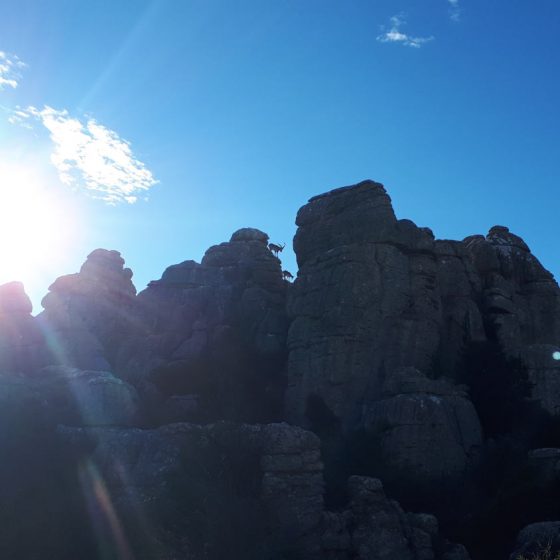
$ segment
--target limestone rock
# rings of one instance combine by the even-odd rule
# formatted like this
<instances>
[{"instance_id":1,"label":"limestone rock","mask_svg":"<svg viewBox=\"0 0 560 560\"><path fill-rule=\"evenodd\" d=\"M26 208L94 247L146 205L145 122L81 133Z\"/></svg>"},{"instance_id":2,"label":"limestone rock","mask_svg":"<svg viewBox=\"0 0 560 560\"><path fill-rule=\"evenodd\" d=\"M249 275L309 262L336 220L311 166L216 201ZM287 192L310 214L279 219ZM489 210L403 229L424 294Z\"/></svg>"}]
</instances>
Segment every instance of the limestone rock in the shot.
<instances>
[{"instance_id":1,"label":"limestone rock","mask_svg":"<svg viewBox=\"0 0 560 560\"><path fill-rule=\"evenodd\" d=\"M46 359L44 337L37 321L31 316L32 308L31 302L20 282L11 282L0 286L0 372L27 373L45 364Z\"/></svg>"},{"instance_id":2,"label":"limestone rock","mask_svg":"<svg viewBox=\"0 0 560 560\"><path fill-rule=\"evenodd\" d=\"M86 371L66 366L50 366L41 370L30 383L38 392L49 407L52 415L58 422L73 426L135 426L140 422L140 409L139 398L135 389L129 384L106 371Z\"/></svg>"},{"instance_id":3,"label":"limestone rock","mask_svg":"<svg viewBox=\"0 0 560 560\"><path fill-rule=\"evenodd\" d=\"M386 496L380 480L361 476L351 476L348 481L350 501L348 508L338 512L326 512L323 517L323 526L322 543L324 558L331 560L348 560L352 559L377 560L430 560L455 558L468 560L469 556L463 547L446 542L439 532L437 518L427 514L405 514L399 504ZM450 555L454 549L458 551L464 551L464 556ZM444 553L440 556L441 542L447 545L443 547Z\"/></svg>"},{"instance_id":4,"label":"limestone rock","mask_svg":"<svg viewBox=\"0 0 560 560\"><path fill-rule=\"evenodd\" d=\"M158 549L167 551L163 558L208 558L217 560L227 554L234 558L257 557L254 546L276 546L275 553L285 550L301 558L320 559L320 523L323 510L322 464L319 459L319 440L312 434L286 424L252 425L221 424L202 426L190 424L173 424L154 430L104 428L59 428L59 434L74 447L85 449L92 473L101 478L118 514L126 521L140 510L157 521L151 529ZM161 511L173 511L173 525L182 529L182 539L178 542L157 523L166 522ZM264 542L257 541L261 530Z\"/></svg>"},{"instance_id":5,"label":"limestone rock","mask_svg":"<svg viewBox=\"0 0 560 560\"><path fill-rule=\"evenodd\" d=\"M83 369L108 370L114 364L119 344L134 327L132 311L136 292L131 280L132 274L129 268L124 268L124 261L118 252L98 249L90 254L78 273L60 277L49 287L49 292L42 301L44 312L39 315L38 319L45 334L51 354L49 363L77 367Z\"/></svg>"},{"instance_id":6,"label":"limestone rock","mask_svg":"<svg viewBox=\"0 0 560 560\"><path fill-rule=\"evenodd\" d=\"M198 396L199 422L220 419L251 421L275 420L280 418L286 354L285 343L288 322L285 309L286 286L282 279L280 263L267 247L268 235L251 227L234 232L230 241L209 248L201 262L187 261L167 268L160 280L152 282L138 297L138 323L143 326L136 337L121 347L117 370L128 379L141 379L157 388L165 398L186 395Z\"/></svg>"},{"instance_id":7,"label":"limestone rock","mask_svg":"<svg viewBox=\"0 0 560 560\"><path fill-rule=\"evenodd\" d=\"M461 476L475 460L482 444L482 434L476 411L464 392L444 380L430 380L416 370L409 368L395 372L393 377L386 379L383 398L370 406L364 417L365 428L379 438L380 445L379 450L388 469L401 473L403 477L424 480Z\"/></svg>"},{"instance_id":8,"label":"limestone rock","mask_svg":"<svg viewBox=\"0 0 560 560\"><path fill-rule=\"evenodd\" d=\"M556 521L549 521L530 524L521 530L517 537L512 554L510 556L510 560L517 560L521 555L529 558L534 554L540 553L546 547L550 544L550 552L553 558L560 550L560 522Z\"/></svg>"}]
</instances>

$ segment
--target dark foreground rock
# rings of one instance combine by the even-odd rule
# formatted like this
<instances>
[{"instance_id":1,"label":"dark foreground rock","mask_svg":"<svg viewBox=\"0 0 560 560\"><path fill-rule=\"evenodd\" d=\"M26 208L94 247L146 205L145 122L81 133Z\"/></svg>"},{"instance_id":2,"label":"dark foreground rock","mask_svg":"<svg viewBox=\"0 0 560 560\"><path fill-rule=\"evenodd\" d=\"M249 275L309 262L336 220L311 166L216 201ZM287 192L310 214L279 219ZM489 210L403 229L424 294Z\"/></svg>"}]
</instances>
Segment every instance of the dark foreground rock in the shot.
<instances>
[{"instance_id":1,"label":"dark foreground rock","mask_svg":"<svg viewBox=\"0 0 560 560\"><path fill-rule=\"evenodd\" d=\"M510 557L510 560L518 560L522 558L529 560L537 556L541 558L554 558L560 551L560 522L556 521L549 521L530 524L521 530L516 540L513 552ZM544 556L544 551L547 551L548 556Z\"/></svg>"},{"instance_id":2,"label":"dark foreground rock","mask_svg":"<svg viewBox=\"0 0 560 560\"><path fill-rule=\"evenodd\" d=\"M323 517L322 544L326 560L348 560L352 559L367 560L436 560L471 560L463 546L449 543L439 534L438 521L432 514L406 514L397 502L390 500L385 494L380 480L366 477L352 476L348 481L350 501L348 508L340 512L326 512Z\"/></svg>"}]
</instances>

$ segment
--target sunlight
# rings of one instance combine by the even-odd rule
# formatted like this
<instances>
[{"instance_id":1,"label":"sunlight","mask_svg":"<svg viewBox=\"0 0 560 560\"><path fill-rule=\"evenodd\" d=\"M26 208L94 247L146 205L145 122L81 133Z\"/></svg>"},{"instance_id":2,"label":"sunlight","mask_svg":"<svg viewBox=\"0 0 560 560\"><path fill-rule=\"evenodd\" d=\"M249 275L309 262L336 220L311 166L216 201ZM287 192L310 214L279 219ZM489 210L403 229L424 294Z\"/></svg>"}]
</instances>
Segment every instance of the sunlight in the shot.
<instances>
[{"instance_id":1,"label":"sunlight","mask_svg":"<svg viewBox=\"0 0 560 560\"><path fill-rule=\"evenodd\" d=\"M11 280L23 280L34 274L50 269L70 245L75 228L73 214L55 194L56 189L49 189L47 179L43 178L39 170L32 167L0 161L0 282Z\"/></svg>"}]
</instances>

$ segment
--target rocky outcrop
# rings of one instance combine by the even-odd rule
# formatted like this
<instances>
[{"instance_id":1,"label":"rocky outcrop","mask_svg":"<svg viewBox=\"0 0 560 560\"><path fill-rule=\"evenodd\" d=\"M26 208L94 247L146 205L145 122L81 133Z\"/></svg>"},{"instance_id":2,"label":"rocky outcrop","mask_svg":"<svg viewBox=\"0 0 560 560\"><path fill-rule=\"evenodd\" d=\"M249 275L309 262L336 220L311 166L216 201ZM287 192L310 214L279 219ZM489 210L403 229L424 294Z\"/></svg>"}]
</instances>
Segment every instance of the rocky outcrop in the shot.
<instances>
[{"instance_id":1,"label":"rocky outcrop","mask_svg":"<svg viewBox=\"0 0 560 560\"><path fill-rule=\"evenodd\" d=\"M352 476L348 482L350 501L348 508L340 512L325 512L323 519L322 544L326 560L348 560L352 559L367 560L433 560L469 560L469 555L463 546L450 544L439 534L438 521L434 516L427 514L406 514L398 503L387 498L380 480L366 477Z\"/></svg>"},{"instance_id":2,"label":"rocky outcrop","mask_svg":"<svg viewBox=\"0 0 560 560\"><path fill-rule=\"evenodd\" d=\"M37 319L44 333L50 355L47 363L77 367L81 369L112 370L118 348L135 327L133 310L136 291L131 281L132 271L124 266L124 261L118 252L98 249L90 254L78 273L60 277L49 287L49 292L42 301L44 309Z\"/></svg>"},{"instance_id":3,"label":"rocky outcrop","mask_svg":"<svg viewBox=\"0 0 560 560\"><path fill-rule=\"evenodd\" d=\"M483 319L474 301L480 282L464 248L457 242L436 242L431 231L395 217L389 198L382 185L368 181L316 197L300 210L296 222L299 227L293 244L301 268L290 297L289 310L293 318L289 333L289 375L286 401L288 418L294 423L310 426L310 400L323 402L325 412L337 418L343 432L371 427L383 433L385 454L402 467L407 466L415 475L423 473L431 477L463 470L472 451L480 442L480 427L474 410L465 396L451 386L422 381L416 392L405 386L419 379L417 371L434 374L445 362L451 368L464 341L484 338ZM401 392L394 387L397 377L403 387ZM450 349L439 358L442 346Z\"/></svg>"},{"instance_id":4,"label":"rocky outcrop","mask_svg":"<svg viewBox=\"0 0 560 560\"><path fill-rule=\"evenodd\" d=\"M285 424L253 425L218 424L214 425L173 424L154 430L95 428L60 428L60 435L74 447L86 450L86 492L92 493L91 500L108 500L110 510L100 513L120 519L124 531L135 535L138 511L157 523L150 528L151 538L147 551L136 551L131 543L137 558L245 558L265 558L289 551L296 558L320 558L320 524L323 511L323 481L318 438L311 433ZM95 494L96 481L101 481L105 498ZM174 530L170 536L166 523L171 511Z\"/></svg>"},{"instance_id":5,"label":"rocky outcrop","mask_svg":"<svg viewBox=\"0 0 560 560\"><path fill-rule=\"evenodd\" d=\"M144 380L144 386L152 386L165 398L173 398L174 419L193 421L209 421L220 419L251 421L269 421L281 418L287 323L285 301L287 284L282 278L280 262L267 247L268 235L258 230L247 227L234 233L228 242L209 248L201 262L187 261L167 268L159 281L152 282L138 297L138 320L142 327L141 333L124 345L119 356L118 371L127 378ZM185 414L182 418L179 411L182 407Z\"/></svg>"},{"instance_id":6,"label":"rocky outcrop","mask_svg":"<svg viewBox=\"0 0 560 560\"><path fill-rule=\"evenodd\" d=\"M494 333L502 347L511 356L520 357L528 368L530 379L534 385L533 396L545 410L553 414L560 413L560 387L557 380L558 363L553 360L553 354L560 346L560 290L552 275L544 268L521 238L511 233L507 227L494 226L486 236L471 236L463 242L481 279L482 289L480 294L481 308L487 322L493 325Z\"/></svg>"},{"instance_id":7,"label":"rocky outcrop","mask_svg":"<svg viewBox=\"0 0 560 560\"><path fill-rule=\"evenodd\" d=\"M432 477L463 472L481 444L481 428L467 394L448 383L444 387L425 378L459 377L463 352L469 344L495 340L510 358L523 358L533 385L533 396L545 410L555 414L560 406L557 363L552 357L560 342L560 290L550 274L541 265L521 239L502 226L494 226L486 237L475 235L462 241L436 240L430 230L396 218L384 186L369 180L315 197L298 212L294 247L300 269L289 298L289 312L292 319L288 337L289 360L286 416L294 423L316 429L322 420L338 427L342 434L365 429L381 432L383 453L391 465L406 468L412 475ZM418 383L418 371L425 376L418 390L409 388ZM403 389L386 389L399 382Z\"/></svg>"},{"instance_id":8,"label":"rocky outcrop","mask_svg":"<svg viewBox=\"0 0 560 560\"><path fill-rule=\"evenodd\" d=\"M458 478L464 473L468 466L474 464L482 445L482 433L476 412L466 393L445 380L429 380L417 370L405 368L394 372L392 377L385 381L381 399L371 405L364 417L364 426L369 433L375 434L379 441L378 448L374 451L381 454L382 461L393 474L399 473L406 478L417 478L421 480L438 479L451 477Z\"/></svg>"},{"instance_id":9,"label":"rocky outcrop","mask_svg":"<svg viewBox=\"0 0 560 560\"><path fill-rule=\"evenodd\" d=\"M454 244L438 245L429 229L416 227L410 220L396 220L389 198L382 185L367 181L354 186L338 189L314 198L299 211L296 222L299 227L293 242L300 269L290 300L289 309L293 319L289 334L289 388L287 397L288 417L297 423L306 424L306 403L309 395L317 395L346 427L361 424L364 411L381 396L384 380L405 365L430 373L437 361L437 353L444 339L454 348L461 346L464 337L477 338L483 336L482 320L475 305L469 302L477 287L476 275L464 252ZM446 276L440 269L439 262L450 273ZM452 324L460 324L462 328L454 331ZM452 304L446 309L448 299Z\"/></svg>"},{"instance_id":10,"label":"rocky outcrop","mask_svg":"<svg viewBox=\"0 0 560 560\"><path fill-rule=\"evenodd\" d=\"M50 366L40 370L29 384L41 397L50 410L55 422L73 426L134 426L141 423L139 396L133 386L109 372L101 371L86 371L66 366Z\"/></svg>"},{"instance_id":11,"label":"rocky outcrop","mask_svg":"<svg viewBox=\"0 0 560 560\"><path fill-rule=\"evenodd\" d=\"M2 466L0 496L6 512L0 521L0 556L12 558L26 540L9 529L12 508L35 513L35 491L84 529L62 553L75 529L47 513L29 521L29 527L46 526L47 558L94 557L97 545L124 558L257 558L466 560L465 548L447 543L431 514L407 514L385 495L380 479L408 507L438 512L441 523L476 542L472 528L489 536L500 511L507 529L494 549L503 552L520 525L534 519L557 519L554 502L540 508L541 497L558 490L558 422L527 404L527 370L533 398L550 415L560 417L560 290L523 241L502 225L460 241L437 240L431 231L395 216L384 186L368 180L312 198L298 213L294 247L300 269L294 285L284 281L280 263L264 232L251 228L238 229L228 241L209 248L200 263L189 260L169 267L138 296L120 253L97 248L78 272L55 280L43 302L45 310L35 319L21 283L0 286L0 354L1 450L8 459ZM44 466L53 485L46 485L34 465ZM520 429L523 418L534 418L535 429ZM535 541L527 529L518 548ZM26 550L21 558L37 557ZM467 524L464 534L456 525Z\"/></svg>"},{"instance_id":12,"label":"rocky outcrop","mask_svg":"<svg viewBox=\"0 0 560 560\"><path fill-rule=\"evenodd\" d=\"M531 559L534 557L547 558L554 558L556 554L560 552L560 522L554 521L531 524L522 529L517 537L512 554L510 556L510 560L518 560L521 558ZM543 556L544 550L548 550L548 556Z\"/></svg>"},{"instance_id":13,"label":"rocky outcrop","mask_svg":"<svg viewBox=\"0 0 560 560\"><path fill-rule=\"evenodd\" d=\"M25 373L32 371L45 364L46 356L43 335L35 319L31 316L32 308L31 302L20 282L13 282L0 286L0 372Z\"/></svg>"}]
</instances>

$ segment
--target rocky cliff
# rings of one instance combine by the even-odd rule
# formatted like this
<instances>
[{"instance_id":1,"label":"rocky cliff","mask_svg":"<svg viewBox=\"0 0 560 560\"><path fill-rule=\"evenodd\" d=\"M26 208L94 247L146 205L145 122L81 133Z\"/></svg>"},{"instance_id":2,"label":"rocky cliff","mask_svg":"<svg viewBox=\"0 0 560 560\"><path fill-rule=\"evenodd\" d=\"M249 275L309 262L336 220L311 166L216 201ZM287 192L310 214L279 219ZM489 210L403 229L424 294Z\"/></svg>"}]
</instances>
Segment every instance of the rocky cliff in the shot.
<instances>
[{"instance_id":1,"label":"rocky cliff","mask_svg":"<svg viewBox=\"0 0 560 560\"><path fill-rule=\"evenodd\" d=\"M501 225L461 241L437 240L429 229L396 217L383 185L366 181L313 197L298 213L294 246L300 270L293 284L283 279L280 259L269 248L267 234L249 227L235 232L230 240L208 249L200 264L189 260L171 266L138 295L120 253L101 249L93 250L79 272L56 279L43 301L44 311L34 318L21 283L0 286L0 399L4 404L0 444L8 458L3 469L5 512L15 511L15 524L6 513L1 533L4 558L94 558L101 548L112 558L269 558L457 560L469 558L465 548L448 542L451 537L467 544L475 558L507 558L515 535L526 523L560 519L560 508L536 503L530 496L555 495L559 478L542 474L541 448L560 448L560 360L560 288L522 240ZM33 487L49 506L27 518L24 513L33 507ZM45 527L39 540L26 538L38 524Z\"/></svg>"}]
</instances>

